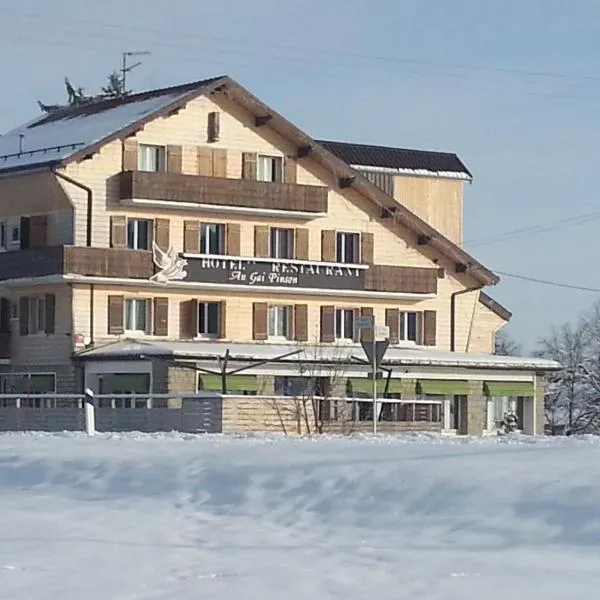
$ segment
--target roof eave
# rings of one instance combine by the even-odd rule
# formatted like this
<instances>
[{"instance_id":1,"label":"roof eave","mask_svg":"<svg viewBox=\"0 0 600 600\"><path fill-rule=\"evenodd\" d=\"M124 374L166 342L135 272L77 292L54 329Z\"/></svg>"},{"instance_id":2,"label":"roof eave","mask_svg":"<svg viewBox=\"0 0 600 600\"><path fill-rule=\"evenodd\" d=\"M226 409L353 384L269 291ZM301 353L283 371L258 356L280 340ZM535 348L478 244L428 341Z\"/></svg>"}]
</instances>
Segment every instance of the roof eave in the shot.
<instances>
[{"instance_id":1,"label":"roof eave","mask_svg":"<svg viewBox=\"0 0 600 600\"><path fill-rule=\"evenodd\" d=\"M354 180L353 187L359 190L382 208L389 208L392 202L398 209L395 214L402 217L401 221L419 235L427 235L430 239L430 245L434 247L457 263L466 265L467 270L466 274L470 275L483 285L495 285L500 281L499 277L439 232L382 190L370 182L347 164L290 122L284 117L269 107L234 80L227 78L224 93L229 96L255 116L271 115L269 125L277 131L276 125L280 124L279 133L285 136L295 138L297 145L311 147L311 157L316 158L327 168L340 177L348 177Z\"/></svg>"},{"instance_id":2,"label":"roof eave","mask_svg":"<svg viewBox=\"0 0 600 600\"><path fill-rule=\"evenodd\" d=\"M25 174L29 172L37 172L50 169L59 166L64 162L60 159L57 160L34 163L29 163L25 165L20 165L3 169L0 166L0 177L9 176L15 174Z\"/></svg>"},{"instance_id":3,"label":"roof eave","mask_svg":"<svg viewBox=\"0 0 600 600\"><path fill-rule=\"evenodd\" d=\"M504 320L508 322L512 317L512 313L498 302L492 298L487 294L483 292L480 292L479 301L487 308L496 314Z\"/></svg>"}]
</instances>

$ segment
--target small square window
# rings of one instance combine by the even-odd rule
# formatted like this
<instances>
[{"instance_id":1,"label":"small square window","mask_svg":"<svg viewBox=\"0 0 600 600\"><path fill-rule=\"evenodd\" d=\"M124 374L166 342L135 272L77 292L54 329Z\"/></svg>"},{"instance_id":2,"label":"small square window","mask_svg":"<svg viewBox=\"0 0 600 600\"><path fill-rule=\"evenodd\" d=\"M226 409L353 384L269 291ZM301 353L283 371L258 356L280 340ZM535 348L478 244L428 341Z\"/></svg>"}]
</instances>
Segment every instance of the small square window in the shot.
<instances>
[{"instance_id":1,"label":"small square window","mask_svg":"<svg viewBox=\"0 0 600 600\"><path fill-rule=\"evenodd\" d=\"M145 299L126 299L124 305L125 316L124 314L125 330L128 331L140 331L144 332L148 330L148 326L150 314L149 300Z\"/></svg>"},{"instance_id":2,"label":"small square window","mask_svg":"<svg viewBox=\"0 0 600 600\"><path fill-rule=\"evenodd\" d=\"M257 165L258 170L257 174L257 178L259 181L278 182L283 182L283 161L281 157L278 157L259 155Z\"/></svg>"},{"instance_id":3,"label":"small square window","mask_svg":"<svg viewBox=\"0 0 600 600\"><path fill-rule=\"evenodd\" d=\"M166 169L166 149L164 146L148 145L140 144L138 150L138 171L157 172L164 172Z\"/></svg>"},{"instance_id":4,"label":"small square window","mask_svg":"<svg viewBox=\"0 0 600 600\"><path fill-rule=\"evenodd\" d=\"M146 250L150 250L152 246L153 228L153 221L149 219L128 219L127 226L127 244L129 249Z\"/></svg>"},{"instance_id":5,"label":"small square window","mask_svg":"<svg viewBox=\"0 0 600 600\"><path fill-rule=\"evenodd\" d=\"M292 306L287 306L277 305L275 306L270 306L268 316L269 324L269 337L274 338L281 338L290 339L292 332Z\"/></svg>"},{"instance_id":6,"label":"small square window","mask_svg":"<svg viewBox=\"0 0 600 600\"><path fill-rule=\"evenodd\" d=\"M202 223L200 227L200 253L216 255L222 255L225 251L225 227L223 224L207 223Z\"/></svg>"},{"instance_id":7,"label":"small square window","mask_svg":"<svg viewBox=\"0 0 600 600\"><path fill-rule=\"evenodd\" d=\"M270 228L270 257L273 258L290 259L294 258L294 230L287 228Z\"/></svg>"},{"instance_id":8,"label":"small square window","mask_svg":"<svg viewBox=\"0 0 600 600\"><path fill-rule=\"evenodd\" d=\"M349 263L356 264L360 262L360 234L356 233L338 232L336 238L336 253L337 262L344 263Z\"/></svg>"}]
</instances>

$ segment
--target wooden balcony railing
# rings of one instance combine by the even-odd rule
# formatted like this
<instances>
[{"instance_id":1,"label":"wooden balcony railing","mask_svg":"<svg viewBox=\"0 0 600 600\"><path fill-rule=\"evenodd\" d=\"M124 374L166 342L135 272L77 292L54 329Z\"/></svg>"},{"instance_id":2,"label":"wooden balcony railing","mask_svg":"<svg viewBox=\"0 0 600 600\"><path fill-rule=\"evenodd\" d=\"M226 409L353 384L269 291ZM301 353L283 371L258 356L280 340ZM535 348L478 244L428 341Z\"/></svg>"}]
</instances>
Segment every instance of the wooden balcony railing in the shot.
<instances>
[{"instance_id":1,"label":"wooden balcony railing","mask_svg":"<svg viewBox=\"0 0 600 600\"><path fill-rule=\"evenodd\" d=\"M218 205L236 207L317 213L327 213L328 193L327 187L286 183L224 178L166 172L150 172L126 171L119 174L120 200L138 199Z\"/></svg>"}]
</instances>

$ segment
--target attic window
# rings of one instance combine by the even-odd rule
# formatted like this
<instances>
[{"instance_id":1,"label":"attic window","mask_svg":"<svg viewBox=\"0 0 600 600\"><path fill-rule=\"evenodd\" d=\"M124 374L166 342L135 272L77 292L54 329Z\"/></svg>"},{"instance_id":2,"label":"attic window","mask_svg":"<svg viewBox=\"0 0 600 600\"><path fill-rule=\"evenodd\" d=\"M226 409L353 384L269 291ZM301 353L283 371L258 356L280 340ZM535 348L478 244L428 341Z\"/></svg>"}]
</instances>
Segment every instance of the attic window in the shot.
<instances>
[{"instance_id":1,"label":"attic window","mask_svg":"<svg viewBox=\"0 0 600 600\"><path fill-rule=\"evenodd\" d=\"M210 143L214 142L219 141L220 137L220 113L216 111L208 113L208 117L207 140Z\"/></svg>"}]
</instances>

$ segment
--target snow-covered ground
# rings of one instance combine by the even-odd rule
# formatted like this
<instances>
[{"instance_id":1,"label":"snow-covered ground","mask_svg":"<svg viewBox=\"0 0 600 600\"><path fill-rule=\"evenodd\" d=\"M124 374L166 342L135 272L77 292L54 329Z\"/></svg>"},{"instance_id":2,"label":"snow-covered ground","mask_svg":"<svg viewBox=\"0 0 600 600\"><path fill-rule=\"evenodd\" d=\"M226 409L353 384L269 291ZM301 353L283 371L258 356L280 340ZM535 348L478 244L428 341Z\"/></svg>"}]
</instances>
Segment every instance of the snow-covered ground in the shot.
<instances>
[{"instance_id":1,"label":"snow-covered ground","mask_svg":"<svg viewBox=\"0 0 600 600\"><path fill-rule=\"evenodd\" d=\"M272 437L146 436L0 435L0 597L8 600L283 599L497 600L596 598L600 581L600 442L591 439L447 440L436 438L287 439Z\"/></svg>"}]
</instances>

